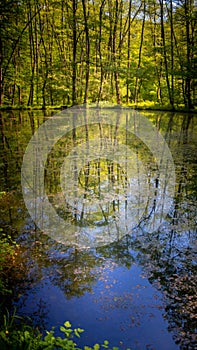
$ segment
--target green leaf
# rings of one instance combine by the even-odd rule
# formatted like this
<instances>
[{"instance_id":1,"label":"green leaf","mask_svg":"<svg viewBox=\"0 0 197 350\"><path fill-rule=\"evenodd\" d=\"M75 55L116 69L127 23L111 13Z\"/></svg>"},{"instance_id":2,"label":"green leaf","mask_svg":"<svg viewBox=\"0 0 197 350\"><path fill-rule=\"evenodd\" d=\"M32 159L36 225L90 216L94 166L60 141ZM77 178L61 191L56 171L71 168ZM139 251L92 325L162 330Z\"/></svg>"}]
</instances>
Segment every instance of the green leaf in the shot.
<instances>
[{"instance_id":1,"label":"green leaf","mask_svg":"<svg viewBox=\"0 0 197 350\"><path fill-rule=\"evenodd\" d=\"M68 321L67 320L64 324L64 325L66 328L70 328L71 327L71 323Z\"/></svg>"},{"instance_id":2,"label":"green leaf","mask_svg":"<svg viewBox=\"0 0 197 350\"><path fill-rule=\"evenodd\" d=\"M83 333L84 331L84 329L78 328L77 327L77 331L80 333Z\"/></svg>"},{"instance_id":3,"label":"green leaf","mask_svg":"<svg viewBox=\"0 0 197 350\"><path fill-rule=\"evenodd\" d=\"M64 332L66 331L65 327L61 326L60 325L60 329L63 333Z\"/></svg>"},{"instance_id":4,"label":"green leaf","mask_svg":"<svg viewBox=\"0 0 197 350\"><path fill-rule=\"evenodd\" d=\"M79 333L77 329L74 329L74 333L79 339L80 337Z\"/></svg>"},{"instance_id":5,"label":"green leaf","mask_svg":"<svg viewBox=\"0 0 197 350\"><path fill-rule=\"evenodd\" d=\"M110 343L106 340L105 340L103 345L102 346L102 347L107 349L109 344Z\"/></svg>"}]
</instances>

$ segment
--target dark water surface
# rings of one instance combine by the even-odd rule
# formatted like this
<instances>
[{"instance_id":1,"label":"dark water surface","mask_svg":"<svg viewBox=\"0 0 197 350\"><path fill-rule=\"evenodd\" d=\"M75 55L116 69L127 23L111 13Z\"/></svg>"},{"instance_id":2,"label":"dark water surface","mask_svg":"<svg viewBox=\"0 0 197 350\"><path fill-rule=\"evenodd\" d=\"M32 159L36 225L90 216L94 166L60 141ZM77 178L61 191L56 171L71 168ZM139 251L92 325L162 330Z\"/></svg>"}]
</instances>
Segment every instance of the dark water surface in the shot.
<instances>
[{"instance_id":1,"label":"dark water surface","mask_svg":"<svg viewBox=\"0 0 197 350\"><path fill-rule=\"evenodd\" d=\"M145 112L141 113L154 124L166 140L174 161L176 177L175 193L169 204L169 211L160 227L154 233L146 229L152 219L155 208L155 191L159 191L159 180L158 169L154 156L143 142L130 132L126 132L121 126L121 122L114 126L100 124L77 128L65 134L48 153L47 161L45 165L45 190L51 204L60 217L67 223L67 232L44 234L36 227L25 206L21 188L21 167L26 148L34 132L56 112L1 112L0 197L0 223L4 232L12 235L19 245L17 261L23 272L16 277L14 288L15 292L13 303L17 308L17 313L21 315L29 315L37 326L49 330L53 325L59 327L68 319L74 327L80 327L86 329L78 344L91 346L108 338L111 346L118 346L122 349L192 349L197 347L195 335L197 326L196 275L197 191L197 115L161 112ZM135 155L124 164L109 157L96 157L95 146L92 142L92 157L87 162L82 160L84 151L82 145L90 143L101 134L100 140L108 145L121 144L126 145ZM64 160L74 158L74 167L67 171L62 190L60 180L69 166ZM75 231L83 235L85 244L74 244ZM102 242L94 245L94 235L106 238ZM156 222L159 216L161 209L154 217ZM167 171L166 178L174 175ZM128 187L136 190L129 192Z\"/></svg>"}]
</instances>

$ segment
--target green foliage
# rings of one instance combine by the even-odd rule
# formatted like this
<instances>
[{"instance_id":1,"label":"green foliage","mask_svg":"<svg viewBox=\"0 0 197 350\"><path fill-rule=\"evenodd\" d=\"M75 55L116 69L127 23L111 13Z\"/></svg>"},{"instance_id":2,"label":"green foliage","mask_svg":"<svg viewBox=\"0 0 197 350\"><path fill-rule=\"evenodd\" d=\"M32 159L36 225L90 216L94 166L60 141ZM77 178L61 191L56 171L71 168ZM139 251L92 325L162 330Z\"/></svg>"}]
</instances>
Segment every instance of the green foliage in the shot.
<instances>
[{"instance_id":1,"label":"green foliage","mask_svg":"<svg viewBox=\"0 0 197 350\"><path fill-rule=\"evenodd\" d=\"M60 327L61 332L63 333L63 337L55 336L53 327L50 331L46 331L46 335L43 337L39 330L32 327L26 324L22 318L17 316L15 312L11 317L8 313L4 316L4 320L3 325L0 330L0 346L1 350L43 350L55 350L59 349L66 350L81 350L75 341L75 338L80 338L80 334L84 332L84 330L80 328L76 328L72 329L69 321L66 321L63 326ZM109 342L105 339L102 345L97 343L92 347L84 346L84 350L94 350L109 349ZM14 320L19 320L21 323L16 324ZM118 350L118 347L113 347L112 350Z\"/></svg>"},{"instance_id":2,"label":"green foliage","mask_svg":"<svg viewBox=\"0 0 197 350\"><path fill-rule=\"evenodd\" d=\"M11 290L7 289L6 282L6 275L7 271L12 265L12 260L15 252L15 248L14 247L16 244L12 239L10 235L6 235L2 233L2 229L0 229L0 235L1 233L0 240L0 294L1 296L11 292ZM2 194L1 192L0 195Z\"/></svg>"},{"instance_id":3,"label":"green foliage","mask_svg":"<svg viewBox=\"0 0 197 350\"><path fill-rule=\"evenodd\" d=\"M129 11L129 1L112 1L108 9L108 1L87 2L88 11L85 19L82 1L76 1L76 12L72 11L72 1L55 1L55 8L53 0L43 1L1 1L0 10L1 39L0 52L1 59L0 68L2 75L0 90L0 104L10 107L23 108L32 106L69 105L73 103L73 90L75 90L75 102L84 103L85 87L88 83L88 94L87 101L91 102L107 100L116 101L119 92L121 102L140 102L147 100L164 104L182 104L191 109L196 106L196 55L197 51L196 32L196 11L194 2L172 2L172 10L169 2L165 2L164 9L161 1L144 1L145 6L139 7L139 2L133 2ZM165 43L161 40L162 18L164 23ZM89 37L88 52L86 38L87 32ZM142 32L142 18L144 18L144 29ZM175 101L170 101L169 92ZM74 58L73 46L76 52Z\"/></svg>"}]
</instances>

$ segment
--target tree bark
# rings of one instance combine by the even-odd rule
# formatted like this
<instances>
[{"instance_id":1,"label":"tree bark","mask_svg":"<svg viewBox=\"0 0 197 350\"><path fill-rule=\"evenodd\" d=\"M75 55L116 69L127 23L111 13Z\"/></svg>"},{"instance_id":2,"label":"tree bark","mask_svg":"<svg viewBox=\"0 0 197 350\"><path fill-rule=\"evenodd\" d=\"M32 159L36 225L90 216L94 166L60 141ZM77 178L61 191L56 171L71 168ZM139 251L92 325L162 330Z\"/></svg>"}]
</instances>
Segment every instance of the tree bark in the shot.
<instances>
[{"instance_id":1,"label":"tree bark","mask_svg":"<svg viewBox=\"0 0 197 350\"><path fill-rule=\"evenodd\" d=\"M116 93L116 98L117 104L120 104L121 102L120 92L119 83L119 76L117 62L116 58L117 54L116 46L117 30L118 21L119 11L119 5L118 0L116 0L115 9L115 15L113 31L112 46L113 59L114 69L114 74Z\"/></svg>"},{"instance_id":2,"label":"tree bark","mask_svg":"<svg viewBox=\"0 0 197 350\"><path fill-rule=\"evenodd\" d=\"M82 0L83 9L84 21L85 30L86 40L86 83L85 88L84 103L87 103L88 101L88 97L89 83L90 65L90 48L89 31L88 26L87 15L86 0Z\"/></svg>"},{"instance_id":3,"label":"tree bark","mask_svg":"<svg viewBox=\"0 0 197 350\"><path fill-rule=\"evenodd\" d=\"M191 92L191 79L192 81L191 74L191 48L190 29L190 9L189 0L185 0L184 6L185 10L185 15L186 33L187 51L187 67L186 86L185 88L186 92L187 102L187 106L190 110L193 106L192 107Z\"/></svg>"},{"instance_id":4,"label":"tree bark","mask_svg":"<svg viewBox=\"0 0 197 350\"><path fill-rule=\"evenodd\" d=\"M129 101L129 83L130 67L130 50L131 34L131 8L132 0L129 0L129 4L128 17L128 31L127 48L127 72L126 89L126 103L130 102Z\"/></svg>"},{"instance_id":5,"label":"tree bark","mask_svg":"<svg viewBox=\"0 0 197 350\"><path fill-rule=\"evenodd\" d=\"M0 37L0 106L2 105L3 101L3 83L2 79L3 77L2 72L3 56L3 49L1 34Z\"/></svg>"},{"instance_id":6,"label":"tree bark","mask_svg":"<svg viewBox=\"0 0 197 350\"><path fill-rule=\"evenodd\" d=\"M160 6L161 24L161 36L162 40L163 48L164 64L165 68L166 81L168 92L169 99L172 109L174 109L174 105L171 93L170 83L169 78L168 63L167 58L166 47L165 36L164 19L164 7L163 0L160 0Z\"/></svg>"},{"instance_id":7,"label":"tree bark","mask_svg":"<svg viewBox=\"0 0 197 350\"><path fill-rule=\"evenodd\" d=\"M72 0L72 10L73 14L72 25L72 33L73 41L72 60L72 105L75 105L76 103L76 80L77 74L76 63L77 45L77 33L76 18L77 4L77 0Z\"/></svg>"},{"instance_id":8,"label":"tree bark","mask_svg":"<svg viewBox=\"0 0 197 350\"><path fill-rule=\"evenodd\" d=\"M137 73L135 86L134 95L134 102L136 103L138 102L139 86L140 81L139 74L140 69L141 65L142 48L143 44L144 36L145 20L146 14L146 4L145 0L144 0L143 5L143 19L142 23L141 36L139 52L138 59Z\"/></svg>"}]
</instances>

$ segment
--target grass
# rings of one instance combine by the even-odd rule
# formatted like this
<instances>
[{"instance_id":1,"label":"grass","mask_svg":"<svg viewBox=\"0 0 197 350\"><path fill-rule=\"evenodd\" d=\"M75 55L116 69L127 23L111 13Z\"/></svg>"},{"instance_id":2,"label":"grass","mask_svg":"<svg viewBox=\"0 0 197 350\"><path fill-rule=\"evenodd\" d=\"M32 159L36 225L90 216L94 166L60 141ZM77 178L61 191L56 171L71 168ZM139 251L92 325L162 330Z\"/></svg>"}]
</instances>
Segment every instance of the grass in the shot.
<instances>
[{"instance_id":1,"label":"grass","mask_svg":"<svg viewBox=\"0 0 197 350\"><path fill-rule=\"evenodd\" d=\"M172 106L168 104L161 104L157 102L153 101L145 100L147 101L141 101L137 103L131 102L127 104L125 103L122 104L123 107L129 107L133 109L140 110L141 110L164 111L193 113L197 113L197 105L194 109L190 109L186 107L182 104L176 105L174 109L172 109ZM28 110L32 111L41 110L60 110L64 109L64 106L60 105L53 105L55 106L47 105L48 106L34 105L30 106L24 105L12 105L14 106L8 105L3 105L1 106L0 107L0 111L21 110ZM72 106L68 106L66 107L70 107Z\"/></svg>"}]
</instances>

